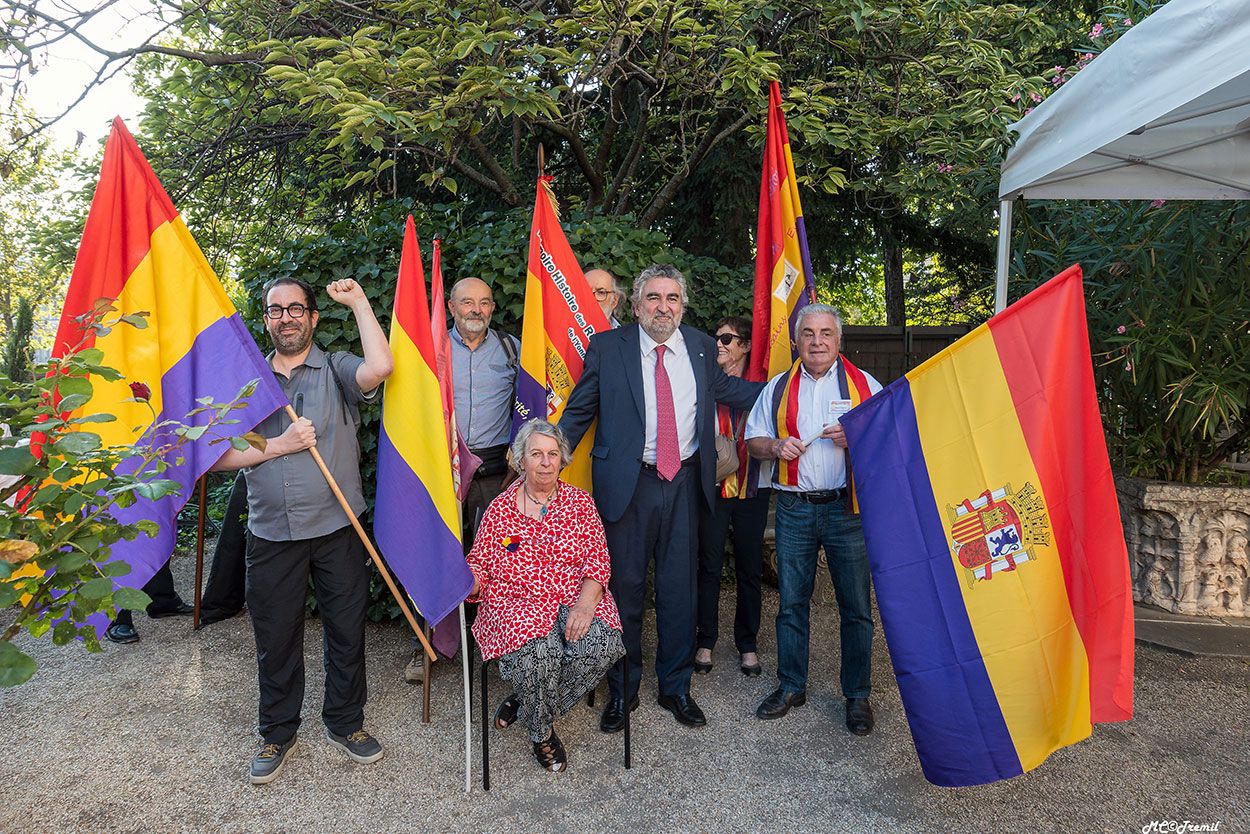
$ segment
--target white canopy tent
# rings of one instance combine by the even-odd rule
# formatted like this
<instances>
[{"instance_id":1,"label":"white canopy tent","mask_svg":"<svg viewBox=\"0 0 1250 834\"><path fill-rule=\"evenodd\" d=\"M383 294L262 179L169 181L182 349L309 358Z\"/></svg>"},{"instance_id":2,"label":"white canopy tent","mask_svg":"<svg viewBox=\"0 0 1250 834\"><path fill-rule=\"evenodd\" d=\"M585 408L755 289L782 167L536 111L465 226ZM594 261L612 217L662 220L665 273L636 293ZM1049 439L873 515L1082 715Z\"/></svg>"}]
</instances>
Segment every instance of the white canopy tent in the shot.
<instances>
[{"instance_id":1,"label":"white canopy tent","mask_svg":"<svg viewBox=\"0 0 1250 834\"><path fill-rule=\"evenodd\" d=\"M1172 0L1121 37L1009 130L1019 134L1002 167L1000 186L1000 219L995 310L1004 309L1011 250L1012 204L1017 197L1044 199L1176 199L1221 200L1250 198L1250 0Z\"/></svg>"}]
</instances>

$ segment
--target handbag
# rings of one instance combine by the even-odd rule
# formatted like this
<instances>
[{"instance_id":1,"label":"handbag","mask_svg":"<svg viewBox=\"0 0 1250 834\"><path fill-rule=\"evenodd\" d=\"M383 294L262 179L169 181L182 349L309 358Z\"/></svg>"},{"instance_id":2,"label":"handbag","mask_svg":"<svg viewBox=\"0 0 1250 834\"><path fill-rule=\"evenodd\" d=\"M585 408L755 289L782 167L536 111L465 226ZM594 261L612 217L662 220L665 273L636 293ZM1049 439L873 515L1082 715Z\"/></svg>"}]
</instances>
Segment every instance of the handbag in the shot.
<instances>
[{"instance_id":1,"label":"handbag","mask_svg":"<svg viewBox=\"0 0 1250 834\"><path fill-rule=\"evenodd\" d=\"M716 470L715 479L718 483L736 472L739 467L739 461L736 438L718 433L715 438L716 460Z\"/></svg>"}]
</instances>

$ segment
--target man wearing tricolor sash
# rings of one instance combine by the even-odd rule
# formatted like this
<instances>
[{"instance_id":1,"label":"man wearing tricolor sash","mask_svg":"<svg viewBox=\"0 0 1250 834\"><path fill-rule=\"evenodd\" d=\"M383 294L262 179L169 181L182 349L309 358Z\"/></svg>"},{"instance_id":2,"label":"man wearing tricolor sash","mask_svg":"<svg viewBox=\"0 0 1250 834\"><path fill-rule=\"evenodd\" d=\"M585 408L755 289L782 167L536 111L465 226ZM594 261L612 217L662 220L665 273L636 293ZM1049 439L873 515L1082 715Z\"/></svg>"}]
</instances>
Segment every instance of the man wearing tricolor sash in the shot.
<instances>
[{"instance_id":1,"label":"man wearing tricolor sash","mask_svg":"<svg viewBox=\"0 0 1250 834\"><path fill-rule=\"evenodd\" d=\"M838 606L841 629L841 688L846 701L846 725L851 732L864 736L873 730L873 715L869 704L872 633L870 578L863 535L856 508L841 415L881 389L880 383L839 354L843 324L835 307L813 303L800 310L794 327L800 360L770 381L750 413L745 431L749 451L754 457L774 461L773 485L777 493L776 524L777 569L780 599L776 622L779 687L758 706L757 716L772 720L805 703L808 672L810 607L820 546L824 546Z\"/></svg>"}]
</instances>

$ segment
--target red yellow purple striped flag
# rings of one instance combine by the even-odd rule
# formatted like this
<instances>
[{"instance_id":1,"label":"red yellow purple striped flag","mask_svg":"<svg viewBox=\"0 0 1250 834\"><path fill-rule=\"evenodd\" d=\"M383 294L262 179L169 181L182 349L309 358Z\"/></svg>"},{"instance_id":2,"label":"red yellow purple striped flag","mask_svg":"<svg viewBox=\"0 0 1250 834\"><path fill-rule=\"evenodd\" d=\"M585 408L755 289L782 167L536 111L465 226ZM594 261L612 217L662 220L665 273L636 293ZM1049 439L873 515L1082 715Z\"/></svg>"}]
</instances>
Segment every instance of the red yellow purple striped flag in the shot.
<instances>
[{"instance_id":1,"label":"red yellow purple striped flag","mask_svg":"<svg viewBox=\"0 0 1250 834\"><path fill-rule=\"evenodd\" d=\"M1132 718L1133 623L1127 552L1095 393L1080 268L1073 266L842 417L852 458L870 564L890 654L923 772L934 784L965 787L1011 777L1039 766L1054 751L1090 736L1093 724Z\"/></svg>"},{"instance_id":2,"label":"red yellow purple striped flag","mask_svg":"<svg viewBox=\"0 0 1250 834\"><path fill-rule=\"evenodd\" d=\"M390 341L395 370L385 384L378 452L374 531L379 549L427 623L437 624L458 607L471 591L473 580L464 558L461 540L460 506L455 494L450 451L425 282L413 220L407 219L391 322Z\"/></svg>"},{"instance_id":3,"label":"red yellow purple striped flag","mask_svg":"<svg viewBox=\"0 0 1250 834\"><path fill-rule=\"evenodd\" d=\"M557 423L573 387L580 378L591 334L609 330L609 323L598 304L561 228L550 184L552 176L544 175L539 177L531 230L513 431L530 419L544 419ZM564 481L587 490L591 490L590 455L594 432L588 431L574 453L572 462L560 475Z\"/></svg>"},{"instance_id":4,"label":"red yellow purple striped flag","mask_svg":"<svg viewBox=\"0 0 1250 834\"><path fill-rule=\"evenodd\" d=\"M815 280L811 265L796 177L784 115L781 109L780 82L771 81L769 91L769 106L759 203L752 337L753 348L748 377L758 381L768 380L788 369L793 361L793 324L799 310L815 298Z\"/></svg>"},{"instance_id":5,"label":"red yellow purple striped flag","mask_svg":"<svg viewBox=\"0 0 1250 834\"><path fill-rule=\"evenodd\" d=\"M62 356L78 344L102 352L99 364L113 367L125 375L118 381L93 380L94 398L71 416L111 413L118 419L91 426L106 447L138 443L152 417L146 405L134 401L130 383L141 383L150 388L149 402L159 421L171 420L201 426L211 417L206 413L187 418L203 396L222 403L234 399L245 385L257 380L255 392L231 417L239 422L222 428L241 435L287 402L269 367L160 182L123 122L116 118L106 143L101 172L82 236L53 347L53 356ZM230 447L205 434L172 452L162 477L178 481L181 491L155 501L140 498L130 507L113 509L113 515L124 524L150 519L160 525L157 535L113 544L112 558L129 563L132 572L115 580L117 585L140 588L171 558L176 536L176 517L196 482ZM110 298L120 314L149 313L146 329L118 326L105 335L85 334L76 319L91 310L100 298Z\"/></svg>"},{"instance_id":6,"label":"red yellow purple striped flag","mask_svg":"<svg viewBox=\"0 0 1250 834\"><path fill-rule=\"evenodd\" d=\"M464 501L474 475L481 464L481 459L472 454L458 429L456 421L450 335L448 330L443 278L441 268L441 239L434 237L431 277L431 323L438 381L440 385L443 415L451 458L454 490L458 501Z\"/></svg>"}]
</instances>

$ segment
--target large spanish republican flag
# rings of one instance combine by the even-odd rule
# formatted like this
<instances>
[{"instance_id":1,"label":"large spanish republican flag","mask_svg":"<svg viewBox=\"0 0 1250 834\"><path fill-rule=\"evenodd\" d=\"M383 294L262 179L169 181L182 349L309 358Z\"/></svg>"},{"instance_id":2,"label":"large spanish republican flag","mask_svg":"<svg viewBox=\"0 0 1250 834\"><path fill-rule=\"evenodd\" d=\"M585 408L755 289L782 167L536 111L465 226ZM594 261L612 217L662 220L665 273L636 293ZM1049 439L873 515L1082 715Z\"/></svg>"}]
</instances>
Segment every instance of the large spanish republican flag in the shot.
<instances>
[{"instance_id":1,"label":"large spanish republican flag","mask_svg":"<svg viewBox=\"0 0 1250 834\"><path fill-rule=\"evenodd\" d=\"M1012 777L1037 767L1054 751L1090 736L1093 722L1124 721L1132 716L1133 625L1127 554L1095 392L1080 269L1073 266L844 416L877 598L903 702L924 774L929 781L942 786L974 785Z\"/></svg>"},{"instance_id":2,"label":"large spanish republican flag","mask_svg":"<svg viewBox=\"0 0 1250 834\"><path fill-rule=\"evenodd\" d=\"M472 454L458 429L456 421L450 335L448 330L443 278L441 268L441 240L436 236L433 245L431 280L431 324L437 375L440 386L443 416L451 459L454 491L458 500L463 501L467 495L474 474L481 464L481 459Z\"/></svg>"},{"instance_id":3,"label":"large spanish republican flag","mask_svg":"<svg viewBox=\"0 0 1250 834\"><path fill-rule=\"evenodd\" d=\"M385 383L378 451L374 533L381 552L427 623L438 624L468 596L474 582L464 558L461 540L460 505L455 496L449 447L424 275L412 217L407 219L391 322L390 345L394 359L394 371Z\"/></svg>"},{"instance_id":4,"label":"large spanish republican flag","mask_svg":"<svg viewBox=\"0 0 1250 834\"><path fill-rule=\"evenodd\" d=\"M752 354L748 377L762 382L788 370L795 359L792 346L794 322L799 310L815 299L815 280L811 265L796 177L781 101L780 84L772 80L769 90L769 106L759 202L752 338Z\"/></svg>"},{"instance_id":5,"label":"large spanish republican flag","mask_svg":"<svg viewBox=\"0 0 1250 834\"><path fill-rule=\"evenodd\" d=\"M142 383L150 389L150 403L160 421L171 420L203 426L210 414L187 416L204 396L220 403L234 399L246 384L255 381L257 387L242 409L230 414L237 421L186 443L168 455L168 467L161 477L179 481L181 492L153 501L140 498L128 508L114 508L113 515L124 524L147 519L158 523L159 534L113 545L112 557L129 563L132 572L116 580L118 585L140 588L171 558L176 536L176 517L196 482L231 447L224 443L209 443L225 434L243 434L287 402L273 374L202 253L129 131L118 117L106 143L100 178L90 207L54 343L53 356L62 356L77 345L102 351L101 364L118 369L125 377L113 382L93 379L94 398L72 416L112 413L117 420L91 425L106 447L144 442L168 443L173 437L148 437L145 433L153 420L146 404L134 401L130 383ZM92 310L100 298L110 298L120 314L148 313L146 329L118 325L105 335L84 334L76 318Z\"/></svg>"},{"instance_id":6,"label":"large spanish republican flag","mask_svg":"<svg viewBox=\"0 0 1250 834\"><path fill-rule=\"evenodd\" d=\"M544 175L539 177L531 229L513 431L530 419L546 419L555 424L559 420L573 387L580 378L591 334L608 330L610 326L594 296L560 226L555 199L551 189L551 176ZM594 431L588 431L574 453L572 462L562 473L562 480L587 490L591 489L589 450L593 444Z\"/></svg>"}]
</instances>

